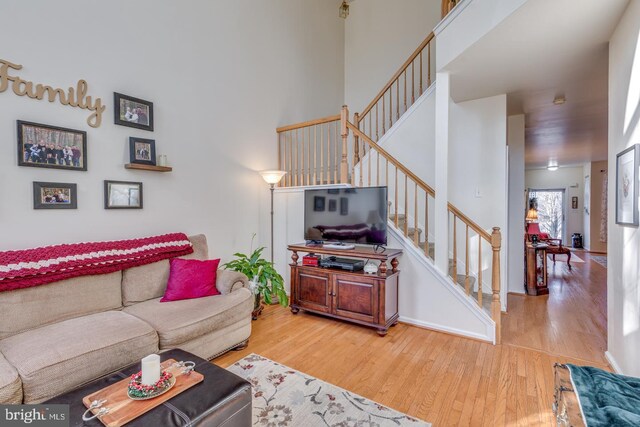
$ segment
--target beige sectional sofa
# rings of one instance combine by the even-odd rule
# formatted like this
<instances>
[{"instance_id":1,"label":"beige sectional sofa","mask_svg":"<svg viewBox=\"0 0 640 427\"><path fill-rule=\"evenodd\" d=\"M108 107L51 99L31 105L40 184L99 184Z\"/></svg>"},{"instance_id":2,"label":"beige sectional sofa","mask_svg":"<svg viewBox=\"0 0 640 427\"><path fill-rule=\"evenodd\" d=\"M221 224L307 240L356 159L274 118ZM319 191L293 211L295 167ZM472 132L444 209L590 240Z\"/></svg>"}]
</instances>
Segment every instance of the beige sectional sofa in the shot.
<instances>
[{"instance_id":1,"label":"beige sectional sofa","mask_svg":"<svg viewBox=\"0 0 640 427\"><path fill-rule=\"evenodd\" d=\"M226 351L244 345L250 336L253 301L246 277L240 273L219 270L216 284L222 295L196 299L159 303L164 293L169 273L169 260L164 261L109 274L74 278L42 286L0 293L0 403L37 403L48 399L139 360L146 355L173 348L181 348L203 358L210 359ZM195 252L183 258L208 259L206 238L202 235L190 237Z\"/></svg>"}]
</instances>

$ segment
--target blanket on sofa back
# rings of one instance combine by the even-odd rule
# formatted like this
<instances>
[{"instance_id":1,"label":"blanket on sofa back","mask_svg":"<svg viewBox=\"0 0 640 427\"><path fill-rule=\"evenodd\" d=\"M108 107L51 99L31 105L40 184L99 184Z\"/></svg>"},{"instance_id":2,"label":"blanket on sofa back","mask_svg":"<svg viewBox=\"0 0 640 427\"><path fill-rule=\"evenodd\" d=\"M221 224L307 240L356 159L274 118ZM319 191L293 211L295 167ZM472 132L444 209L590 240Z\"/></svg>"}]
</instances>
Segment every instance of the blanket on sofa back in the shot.
<instances>
[{"instance_id":1,"label":"blanket on sofa back","mask_svg":"<svg viewBox=\"0 0 640 427\"><path fill-rule=\"evenodd\" d=\"M36 286L85 275L105 274L166 259L185 255L193 252L192 244L184 233L173 233L164 235L136 239L102 242L96 242L56 245L24 250L0 252L0 292Z\"/></svg>"}]
</instances>

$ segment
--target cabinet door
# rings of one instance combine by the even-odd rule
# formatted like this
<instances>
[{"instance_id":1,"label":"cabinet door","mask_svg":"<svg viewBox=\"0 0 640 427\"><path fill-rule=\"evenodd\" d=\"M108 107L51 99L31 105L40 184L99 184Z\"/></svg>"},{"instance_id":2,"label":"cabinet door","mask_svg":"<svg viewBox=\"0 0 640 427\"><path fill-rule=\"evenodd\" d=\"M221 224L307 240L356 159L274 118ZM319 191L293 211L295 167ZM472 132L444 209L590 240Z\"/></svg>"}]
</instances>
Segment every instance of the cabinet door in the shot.
<instances>
[{"instance_id":1,"label":"cabinet door","mask_svg":"<svg viewBox=\"0 0 640 427\"><path fill-rule=\"evenodd\" d=\"M360 277L353 275L345 275L335 274L335 284L334 313L343 317L370 323L378 323L378 310L379 292L378 279L370 277Z\"/></svg>"},{"instance_id":2,"label":"cabinet door","mask_svg":"<svg viewBox=\"0 0 640 427\"><path fill-rule=\"evenodd\" d=\"M331 293L331 276L328 274L317 269L306 269L300 268L298 274L297 303L300 307L321 312L330 313L332 308L331 304L332 300Z\"/></svg>"}]
</instances>

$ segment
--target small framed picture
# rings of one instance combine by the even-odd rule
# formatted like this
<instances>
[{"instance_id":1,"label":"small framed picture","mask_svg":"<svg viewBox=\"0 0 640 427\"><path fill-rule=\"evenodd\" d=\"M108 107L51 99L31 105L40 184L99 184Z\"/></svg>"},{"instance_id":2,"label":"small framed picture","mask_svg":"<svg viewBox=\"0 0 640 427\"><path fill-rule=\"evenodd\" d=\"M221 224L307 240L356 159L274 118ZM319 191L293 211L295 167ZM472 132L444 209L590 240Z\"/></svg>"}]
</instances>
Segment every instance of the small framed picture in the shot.
<instances>
[{"instance_id":1,"label":"small framed picture","mask_svg":"<svg viewBox=\"0 0 640 427\"><path fill-rule=\"evenodd\" d=\"M144 164L156 166L156 156L155 141L150 139L145 139L133 137L129 137L130 159L130 163Z\"/></svg>"},{"instance_id":2,"label":"small framed picture","mask_svg":"<svg viewBox=\"0 0 640 427\"><path fill-rule=\"evenodd\" d=\"M639 226L638 203L638 171L640 156L640 146L636 144L618 154L616 160L616 224L635 226Z\"/></svg>"},{"instance_id":3,"label":"small framed picture","mask_svg":"<svg viewBox=\"0 0 640 427\"><path fill-rule=\"evenodd\" d=\"M322 212L325 211L325 197L321 196L315 196L314 199L314 211L318 212Z\"/></svg>"},{"instance_id":4,"label":"small framed picture","mask_svg":"<svg viewBox=\"0 0 640 427\"><path fill-rule=\"evenodd\" d=\"M577 196L573 196L572 199L572 209L578 209L578 198Z\"/></svg>"},{"instance_id":5,"label":"small framed picture","mask_svg":"<svg viewBox=\"0 0 640 427\"><path fill-rule=\"evenodd\" d=\"M104 182L104 199L105 209L143 209L143 182L110 181L106 180Z\"/></svg>"},{"instance_id":6,"label":"small framed picture","mask_svg":"<svg viewBox=\"0 0 640 427\"><path fill-rule=\"evenodd\" d=\"M333 199L330 199L328 205L328 211L333 212L337 211L337 200Z\"/></svg>"},{"instance_id":7,"label":"small framed picture","mask_svg":"<svg viewBox=\"0 0 640 427\"><path fill-rule=\"evenodd\" d=\"M340 200L340 215L348 215L349 211L349 209L348 205L349 199L346 197L341 197Z\"/></svg>"},{"instance_id":8,"label":"small framed picture","mask_svg":"<svg viewBox=\"0 0 640 427\"><path fill-rule=\"evenodd\" d=\"M153 103L151 102L118 93L114 93L114 106L115 124L150 131L154 131Z\"/></svg>"},{"instance_id":9,"label":"small framed picture","mask_svg":"<svg viewBox=\"0 0 640 427\"><path fill-rule=\"evenodd\" d=\"M87 133L82 131L35 123L17 120L18 148L18 166L24 166L87 171Z\"/></svg>"},{"instance_id":10,"label":"small framed picture","mask_svg":"<svg viewBox=\"0 0 640 427\"><path fill-rule=\"evenodd\" d=\"M33 182L33 191L34 209L77 209L77 184L72 183Z\"/></svg>"}]
</instances>

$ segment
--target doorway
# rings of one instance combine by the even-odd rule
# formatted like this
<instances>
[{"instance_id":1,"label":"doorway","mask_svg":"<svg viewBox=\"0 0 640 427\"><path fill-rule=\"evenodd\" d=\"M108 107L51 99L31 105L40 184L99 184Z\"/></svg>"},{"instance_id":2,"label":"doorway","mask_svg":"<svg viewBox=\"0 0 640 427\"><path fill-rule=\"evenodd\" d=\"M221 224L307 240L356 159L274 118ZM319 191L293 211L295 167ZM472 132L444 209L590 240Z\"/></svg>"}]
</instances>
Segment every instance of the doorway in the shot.
<instances>
[{"instance_id":1,"label":"doorway","mask_svg":"<svg viewBox=\"0 0 640 427\"><path fill-rule=\"evenodd\" d=\"M565 189L531 189L529 192L529 199L535 199L537 204L538 216L538 221L541 232L549 234L549 238L560 239L563 241L567 241L565 237Z\"/></svg>"}]
</instances>

